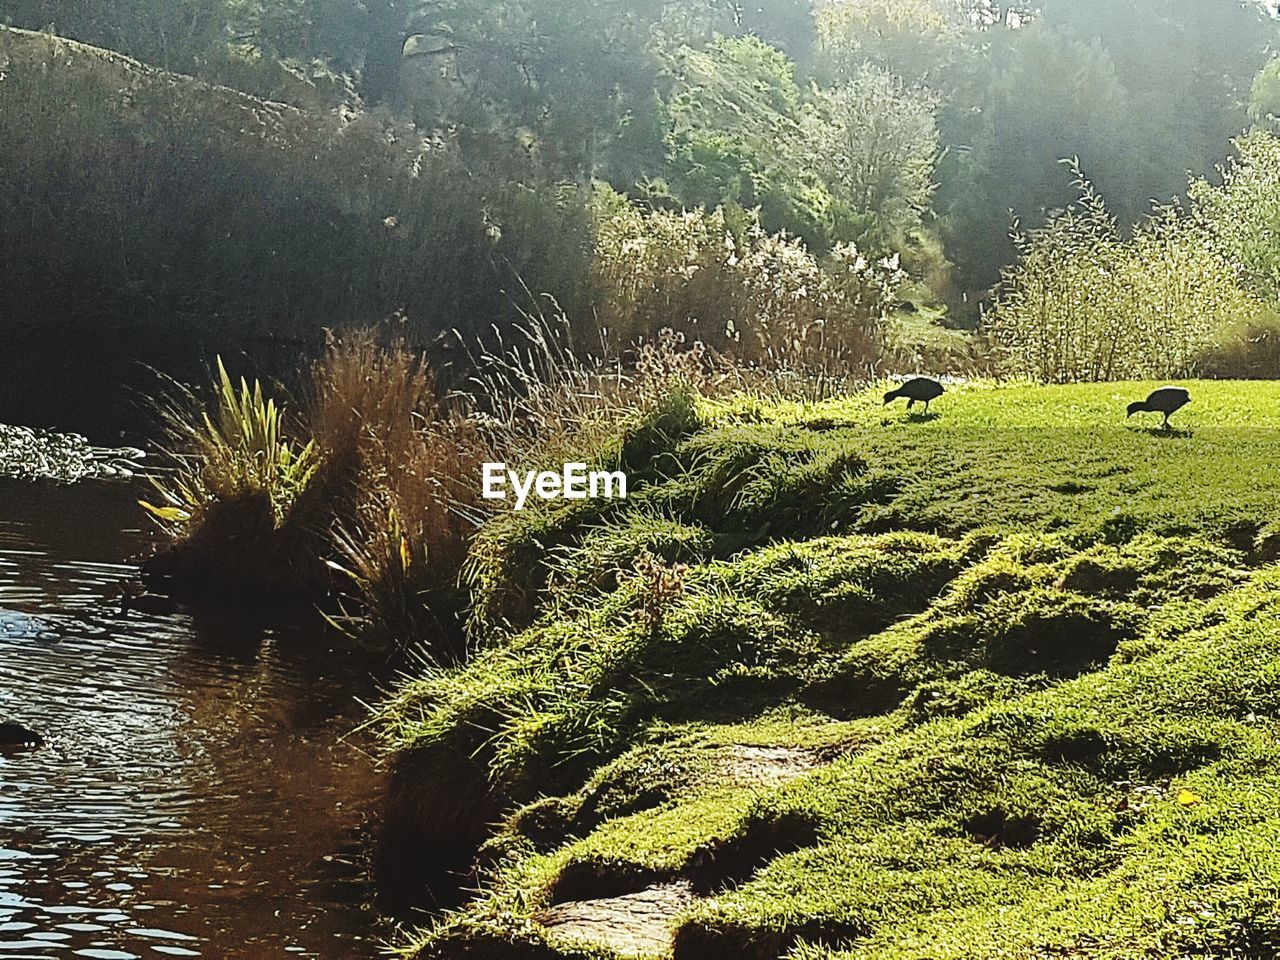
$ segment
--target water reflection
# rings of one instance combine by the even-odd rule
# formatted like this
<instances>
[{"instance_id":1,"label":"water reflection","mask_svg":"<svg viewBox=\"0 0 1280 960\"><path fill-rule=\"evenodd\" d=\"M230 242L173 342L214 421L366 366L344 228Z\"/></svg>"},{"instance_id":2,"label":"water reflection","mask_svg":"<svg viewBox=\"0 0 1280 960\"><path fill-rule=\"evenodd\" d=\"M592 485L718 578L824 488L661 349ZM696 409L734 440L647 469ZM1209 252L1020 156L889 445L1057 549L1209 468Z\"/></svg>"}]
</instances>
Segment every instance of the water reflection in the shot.
<instances>
[{"instance_id":1,"label":"water reflection","mask_svg":"<svg viewBox=\"0 0 1280 960\"><path fill-rule=\"evenodd\" d=\"M319 630L296 637L223 622L239 642L203 635L187 616L122 615L113 598L133 570L123 562L144 544L129 488L118 485L36 486L0 484L0 720L14 720L41 733L47 745L39 751L0 753L0 960L9 958L198 956L244 958L287 956L361 958L378 956L382 932L376 929L360 860L365 826L378 791L375 772L358 739L341 738L363 719L357 700L375 696L376 681L342 654L326 649Z\"/></svg>"}]
</instances>

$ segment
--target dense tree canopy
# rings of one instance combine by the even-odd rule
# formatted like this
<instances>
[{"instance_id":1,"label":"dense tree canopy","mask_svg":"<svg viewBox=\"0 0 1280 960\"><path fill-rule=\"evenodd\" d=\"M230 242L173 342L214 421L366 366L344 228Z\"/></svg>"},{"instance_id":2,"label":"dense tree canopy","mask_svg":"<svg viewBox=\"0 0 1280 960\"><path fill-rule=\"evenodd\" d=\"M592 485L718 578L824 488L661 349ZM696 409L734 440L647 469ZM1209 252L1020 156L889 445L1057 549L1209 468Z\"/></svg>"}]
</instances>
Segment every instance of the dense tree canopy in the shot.
<instances>
[{"instance_id":1,"label":"dense tree canopy","mask_svg":"<svg viewBox=\"0 0 1280 960\"><path fill-rule=\"evenodd\" d=\"M1264 5L1244 0L1025 0L435 0L0 0L0 20L105 46L157 65L314 109L347 104L381 109L453 144L476 175L547 184L604 181L644 205L760 208L764 227L797 235L820 251L845 240L900 247L926 235L942 239L964 290L983 291L1016 255L1008 234L1015 221L1034 227L1073 199L1073 187L1060 162L1075 157L1125 226L1221 164L1230 139L1280 113L1280 72L1268 61L1280 33Z\"/></svg>"}]
</instances>

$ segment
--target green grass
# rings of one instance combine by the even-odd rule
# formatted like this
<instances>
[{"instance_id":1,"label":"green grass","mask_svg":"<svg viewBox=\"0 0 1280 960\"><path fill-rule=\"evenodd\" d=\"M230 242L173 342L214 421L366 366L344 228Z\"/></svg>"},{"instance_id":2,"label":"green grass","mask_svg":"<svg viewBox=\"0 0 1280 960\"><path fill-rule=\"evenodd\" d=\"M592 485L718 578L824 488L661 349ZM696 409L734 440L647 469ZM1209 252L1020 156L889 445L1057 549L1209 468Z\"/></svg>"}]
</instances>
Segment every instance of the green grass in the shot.
<instances>
[{"instance_id":1,"label":"green grass","mask_svg":"<svg viewBox=\"0 0 1280 960\"><path fill-rule=\"evenodd\" d=\"M1191 383L1194 400L1168 433L1124 417L1124 406L1156 385L952 387L928 419L879 405L880 390L812 406L742 399L700 408L696 426L668 437L626 504L606 512L548 507L490 528L476 589L527 584L528 625L504 630L481 595L473 633L484 641L470 665L407 682L383 709L381 729L402 764L440 771L479 768L494 825L480 858L487 865L478 897L422 935L411 949L420 956L566 957L612 955L562 938L538 920L550 903L618 895L658 882L688 881L699 896L672 921L677 959L1273 956L1280 938L1280 566L1273 566L1280 497L1280 385ZM682 570L683 594L654 600L626 570L641 549Z\"/></svg>"}]
</instances>

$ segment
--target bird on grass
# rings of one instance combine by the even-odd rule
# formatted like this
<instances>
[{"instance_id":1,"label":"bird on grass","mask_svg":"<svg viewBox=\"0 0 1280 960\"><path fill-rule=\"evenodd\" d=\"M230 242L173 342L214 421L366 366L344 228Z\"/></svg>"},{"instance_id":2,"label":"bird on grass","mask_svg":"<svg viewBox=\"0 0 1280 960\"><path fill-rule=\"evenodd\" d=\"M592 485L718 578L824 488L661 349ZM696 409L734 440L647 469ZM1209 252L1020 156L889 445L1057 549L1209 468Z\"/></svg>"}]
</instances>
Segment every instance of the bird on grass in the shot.
<instances>
[{"instance_id":1,"label":"bird on grass","mask_svg":"<svg viewBox=\"0 0 1280 960\"><path fill-rule=\"evenodd\" d=\"M1129 404L1127 416L1131 418L1135 413L1146 412L1162 413L1164 418L1162 426L1167 429L1170 427L1169 419L1171 415L1189 403L1191 399L1189 393L1185 388L1173 386L1164 386L1151 393L1145 401L1137 401Z\"/></svg>"},{"instance_id":2,"label":"bird on grass","mask_svg":"<svg viewBox=\"0 0 1280 960\"><path fill-rule=\"evenodd\" d=\"M944 391L943 385L933 379L925 377L917 377L906 381L895 390L889 392L884 395L884 405L904 397L908 399L907 410L911 409L915 402L924 402L926 414L931 401L943 395Z\"/></svg>"}]
</instances>

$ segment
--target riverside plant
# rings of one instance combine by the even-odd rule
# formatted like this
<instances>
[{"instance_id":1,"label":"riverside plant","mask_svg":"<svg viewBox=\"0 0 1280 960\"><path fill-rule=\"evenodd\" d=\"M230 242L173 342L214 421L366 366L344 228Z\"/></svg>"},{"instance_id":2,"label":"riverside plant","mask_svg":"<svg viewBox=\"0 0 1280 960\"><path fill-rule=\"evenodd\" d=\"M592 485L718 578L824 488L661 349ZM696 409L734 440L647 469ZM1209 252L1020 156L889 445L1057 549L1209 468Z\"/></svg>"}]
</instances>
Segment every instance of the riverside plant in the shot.
<instances>
[{"instance_id":1,"label":"riverside plant","mask_svg":"<svg viewBox=\"0 0 1280 960\"><path fill-rule=\"evenodd\" d=\"M284 523L293 505L316 474L319 453L313 440L302 444L288 437L285 409L265 395L260 381L234 383L219 356L216 361L217 390L211 413L193 402L191 397L167 403L164 412L174 450L178 450L174 473L151 481L162 502L158 505L143 501L141 505L155 518L176 531L192 523L203 509L216 500L234 497L249 492L260 492L269 499L276 525Z\"/></svg>"},{"instance_id":2,"label":"riverside plant","mask_svg":"<svg viewBox=\"0 0 1280 960\"><path fill-rule=\"evenodd\" d=\"M334 622L361 641L383 648L414 647L447 663L461 654L456 626L466 602L465 569L479 526L496 508L480 497L482 463L532 464L580 450L603 463L619 454L608 445L622 421L643 422L648 414L695 387L710 361L696 344L686 348L673 333L642 347L633 373L580 357L562 343L568 324L537 319L500 349L487 348L475 363L475 378L466 391L443 391L424 359L399 333L363 329L331 336L324 355L307 372L300 415L291 418L259 382L235 381L219 358L211 404L182 388L165 406L174 468L153 480L157 495L143 505L169 532L174 544L160 568L186 579L232 580L238 592L251 580L255 591L269 587L324 603Z\"/></svg>"},{"instance_id":3,"label":"riverside plant","mask_svg":"<svg viewBox=\"0 0 1280 960\"><path fill-rule=\"evenodd\" d=\"M322 563L327 492L322 461L314 441L298 439L302 429L257 381L233 380L219 357L212 401L207 407L193 392L179 387L160 407L168 426L170 469L150 478L159 502L141 501L141 505L169 534L171 546L150 561L147 573L170 592L239 601L270 597L275 602L306 601L325 590L328 577Z\"/></svg>"}]
</instances>

